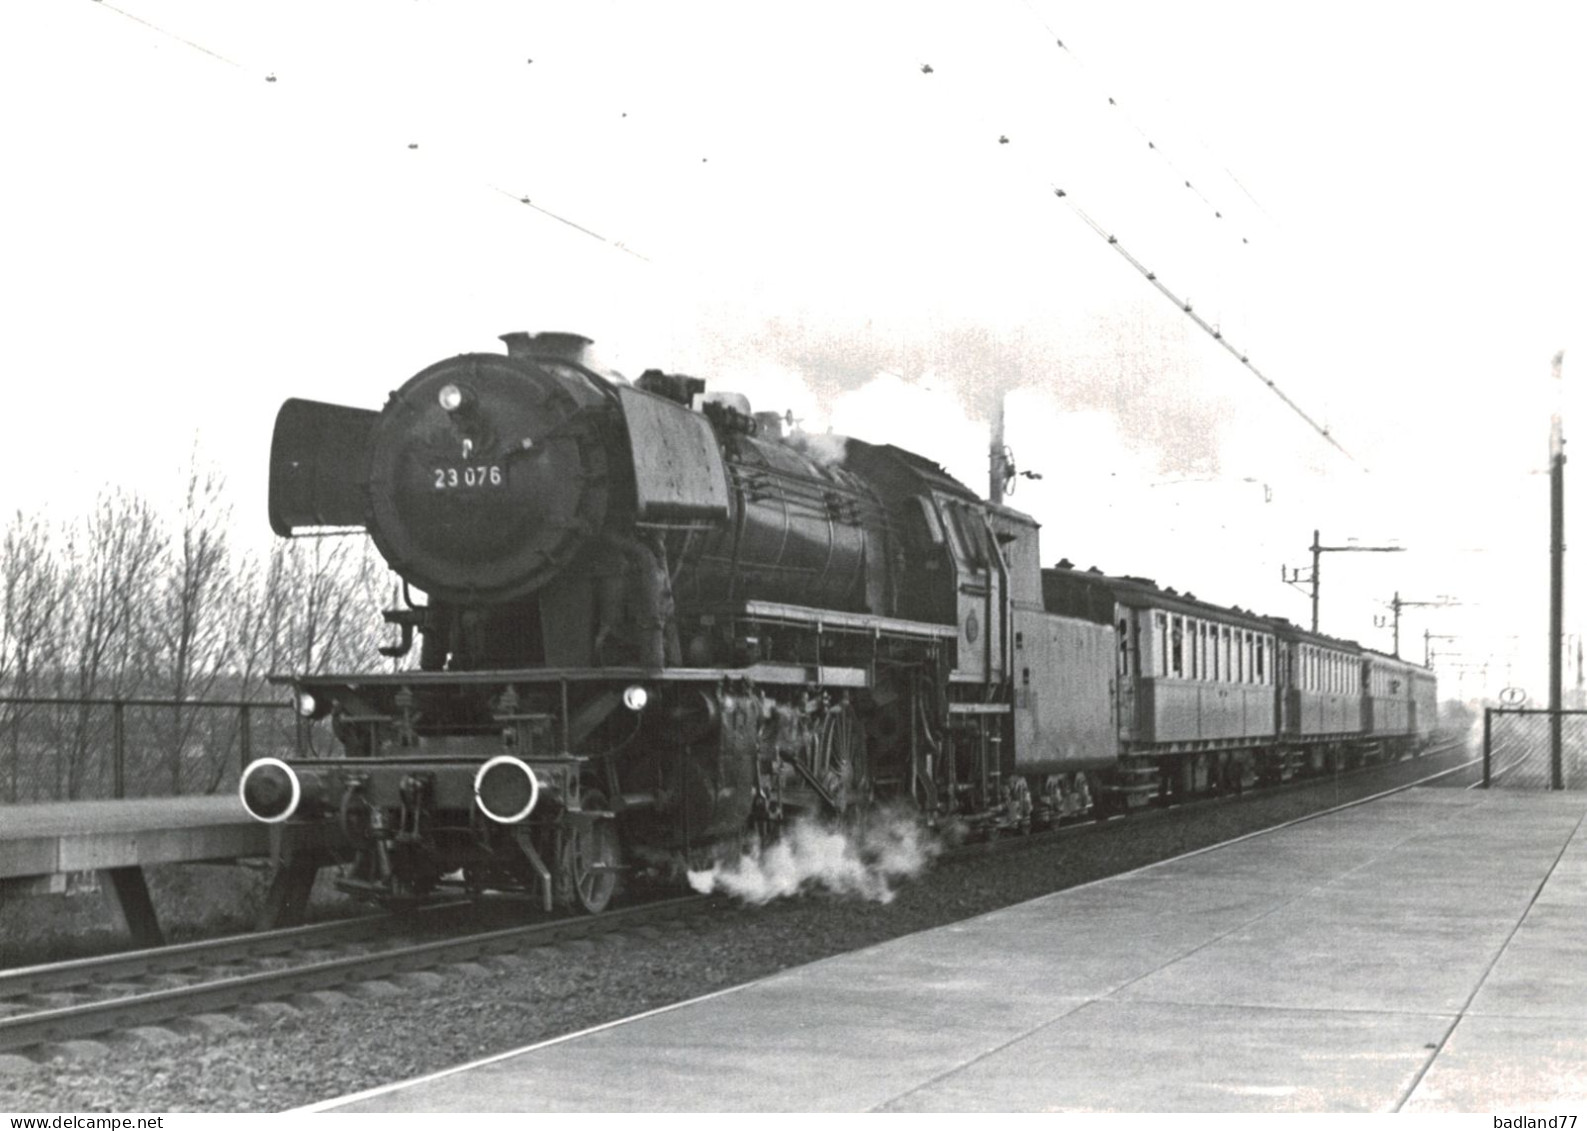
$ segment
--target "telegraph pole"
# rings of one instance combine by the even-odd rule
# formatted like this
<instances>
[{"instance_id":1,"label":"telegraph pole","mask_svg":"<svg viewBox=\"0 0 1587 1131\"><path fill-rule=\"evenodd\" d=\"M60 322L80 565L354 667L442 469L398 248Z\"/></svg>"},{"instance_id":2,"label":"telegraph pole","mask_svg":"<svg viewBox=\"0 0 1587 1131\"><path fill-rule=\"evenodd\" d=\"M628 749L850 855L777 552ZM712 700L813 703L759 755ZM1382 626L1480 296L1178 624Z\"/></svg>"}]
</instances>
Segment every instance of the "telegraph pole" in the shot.
<instances>
[{"instance_id":1,"label":"telegraph pole","mask_svg":"<svg viewBox=\"0 0 1587 1131\"><path fill-rule=\"evenodd\" d=\"M1312 561L1309 577L1302 576L1302 568L1281 569L1282 581L1297 588L1309 587L1312 607L1311 628L1313 632L1319 632L1320 566L1321 554L1331 552L1403 552L1406 547L1396 546L1381 547L1352 545L1338 546L1321 546L1319 531L1315 530L1311 547Z\"/></svg>"},{"instance_id":2,"label":"telegraph pole","mask_svg":"<svg viewBox=\"0 0 1587 1131\"><path fill-rule=\"evenodd\" d=\"M1441 596L1433 601L1415 601L1403 600L1396 590L1391 602L1393 629L1393 655L1398 659L1400 652L1400 625L1401 609L1408 607L1443 607L1458 606L1460 602L1448 596ZM1386 627L1382 617L1374 617L1375 628Z\"/></svg>"},{"instance_id":3,"label":"telegraph pole","mask_svg":"<svg viewBox=\"0 0 1587 1131\"><path fill-rule=\"evenodd\" d=\"M1424 630L1424 667L1431 667L1433 655L1431 641L1435 639L1442 640L1455 640L1460 638L1455 635L1433 634L1428 630Z\"/></svg>"},{"instance_id":4,"label":"telegraph pole","mask_svg":"<svg viewBox=\"0 0 1587 1131\"><path fill-rule=\"evenodd\" d=\"M1564 443L1562 429L1562 372L1563 350L1553 357L1552 370L1555 405L1551 420L1550 439L1551 526L1550 543L1549 685L1551 789L1563 790L1562 742L1563 626L1564 481Z\"/></svg>"}]
</instances>

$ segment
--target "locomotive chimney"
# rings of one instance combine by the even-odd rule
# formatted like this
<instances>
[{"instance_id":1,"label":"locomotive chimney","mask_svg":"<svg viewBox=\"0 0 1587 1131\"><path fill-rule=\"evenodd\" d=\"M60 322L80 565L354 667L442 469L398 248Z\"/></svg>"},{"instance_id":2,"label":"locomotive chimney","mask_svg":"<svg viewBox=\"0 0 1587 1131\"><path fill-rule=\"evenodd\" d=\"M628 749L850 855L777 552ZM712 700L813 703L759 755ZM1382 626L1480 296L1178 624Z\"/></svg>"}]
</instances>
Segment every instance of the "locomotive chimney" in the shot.
<instances>
[{"instance_id":1,"label":"locomotive chimney","mask_svg":"<svg viewBox=\"0 0 1587 1131\"><path fill-rule=\"evenodd\" d=\"M584 365L586 351L593 341L579 334L553 331L541 333L537 335L522 331L517 331L501 335L500 339L507 345L509 357L549 357Z\"/></svg>"}]
</instances>

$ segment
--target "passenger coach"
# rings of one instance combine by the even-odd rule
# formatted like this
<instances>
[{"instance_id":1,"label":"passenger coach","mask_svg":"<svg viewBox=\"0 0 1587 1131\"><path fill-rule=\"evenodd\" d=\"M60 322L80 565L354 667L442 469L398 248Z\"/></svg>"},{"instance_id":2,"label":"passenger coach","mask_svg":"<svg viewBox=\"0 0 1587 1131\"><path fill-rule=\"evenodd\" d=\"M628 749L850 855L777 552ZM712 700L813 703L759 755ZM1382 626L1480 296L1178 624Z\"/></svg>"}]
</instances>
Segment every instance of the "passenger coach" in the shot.
<instances>
[{"instance_id":1,"label":"passenger coach","mask_svg":"<svg viewBox=\"0 0 1587 1131\"><path fill-rule=\"evenodd\" d=\"M1158 794L1241 788L1248 778L1282 780L1301 770L1328 770L1376 756L1395 757L1420 748L1430 737L1436 718L1436 685L1432 673L1410 662L1300 628L1286 620L1214 605L1140 577L1107 575L1094 568L1081 571L1065 560L1042 574L1048 611L1110 625L1115 629L1116 726L1119 765L1116 791L1127 804L1139 804Z\"/></svg>"}]
</instances>

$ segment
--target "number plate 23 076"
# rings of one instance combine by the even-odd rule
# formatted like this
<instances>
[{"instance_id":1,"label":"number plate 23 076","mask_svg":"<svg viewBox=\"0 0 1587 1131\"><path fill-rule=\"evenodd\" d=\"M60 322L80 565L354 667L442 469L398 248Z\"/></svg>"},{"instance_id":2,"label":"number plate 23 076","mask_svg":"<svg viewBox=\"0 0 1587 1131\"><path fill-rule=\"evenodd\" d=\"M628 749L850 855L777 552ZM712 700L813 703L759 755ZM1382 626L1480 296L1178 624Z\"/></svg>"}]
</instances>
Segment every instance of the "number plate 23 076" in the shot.
<instances>
[{"instance_id":1,"label":"number plate 23 076","mask_svg":"<svg viewBox=\"0 0 1587 1131\"><path fill-rule=\"evenodd\" d=\"M440 491L502 487L505 482L505 474L500 464L487 466L439 467L432 469L434 489Z\"/></svg>"}]
</instances>

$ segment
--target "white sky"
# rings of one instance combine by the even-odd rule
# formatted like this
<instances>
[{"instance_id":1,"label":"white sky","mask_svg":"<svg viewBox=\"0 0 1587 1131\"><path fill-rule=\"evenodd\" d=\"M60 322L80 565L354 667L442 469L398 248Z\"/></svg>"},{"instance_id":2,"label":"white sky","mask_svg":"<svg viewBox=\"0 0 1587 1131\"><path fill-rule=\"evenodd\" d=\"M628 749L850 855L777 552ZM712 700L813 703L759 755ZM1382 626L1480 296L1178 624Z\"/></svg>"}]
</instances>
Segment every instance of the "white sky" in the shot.
<instances>
[{"instance_id":1,"label":"white sky","mask_svg":"<svg viewBox=\"0 0 1587 1131\"><path fill-rule=\"evenodd\" d=\"M916 448L984 491L987 406L1004 389L1019 466L1043 473L1011 499L1044 522L1044 553L1306 622L1307 598L1279 582L1280 566L1306 565L1314 527L1327 545L1402 543L1408 553L1324 557L1323 630L1387 649L1383 602L1459 596L1462 608L1406 611L1401 652L1420 658L1423 631L1461 634L1468 659L1494 653L1493 692L1513 651L1513 681L1542 696L1547 598L1547 476L1550 357L1566 348L1566 390L1587 363L1583 325L1581 17L1564 5L1162 3L736 4L12 0L0 9L0 57L6 442L0 445L0 506L74 515L109 481L170 501L194 439L231 482L240 538L265 540L264 488L270 429L279 401L294 395L371 407L423 366L516 329L583 331L617 369L688 371L822 428ZM1073 202L1216 325L1356 458L1332 449L1101 240L1065 202ZM599 235L591 236L517 201L519 195ZM1566 437L1587 419L1567 394Z\"/></svg>"}]
</instances>

